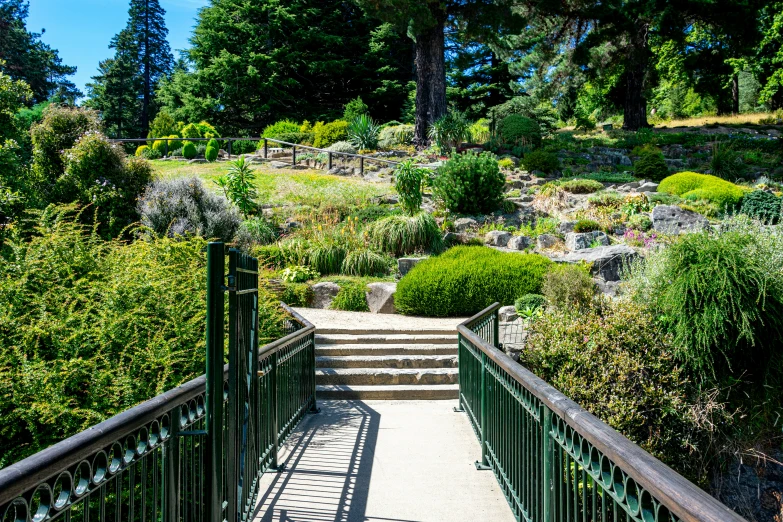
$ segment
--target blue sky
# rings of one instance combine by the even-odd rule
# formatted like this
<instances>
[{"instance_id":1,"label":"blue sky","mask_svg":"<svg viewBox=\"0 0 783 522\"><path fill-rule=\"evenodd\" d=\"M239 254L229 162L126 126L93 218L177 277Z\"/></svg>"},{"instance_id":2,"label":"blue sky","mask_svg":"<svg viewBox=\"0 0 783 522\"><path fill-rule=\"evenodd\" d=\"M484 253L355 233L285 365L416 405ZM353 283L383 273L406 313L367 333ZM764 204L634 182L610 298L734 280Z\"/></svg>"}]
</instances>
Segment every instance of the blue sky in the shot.
<instances>
[{"instance_id":1,"label":"blue sky","mask_svg":"<svg viewBox=\"0 0 783 522\"><path fill-rule=\"evenodd\" d=\"M57 50L66 65L78 66L78 73L71 78L80 90L85 91L85 85L97 71L98 62L113 55L108 46L111 38L123 28L127 21L128 0L30 0L30 15L27 22L28 30L39 33L43 27L47 30L41 40ZM209 0L160 0L160 4L167 11L166 22L169 32L169 42L176 58L178 49L188 48L188 41L199 8L207 4Z\"/></svg>"}]
</instances>

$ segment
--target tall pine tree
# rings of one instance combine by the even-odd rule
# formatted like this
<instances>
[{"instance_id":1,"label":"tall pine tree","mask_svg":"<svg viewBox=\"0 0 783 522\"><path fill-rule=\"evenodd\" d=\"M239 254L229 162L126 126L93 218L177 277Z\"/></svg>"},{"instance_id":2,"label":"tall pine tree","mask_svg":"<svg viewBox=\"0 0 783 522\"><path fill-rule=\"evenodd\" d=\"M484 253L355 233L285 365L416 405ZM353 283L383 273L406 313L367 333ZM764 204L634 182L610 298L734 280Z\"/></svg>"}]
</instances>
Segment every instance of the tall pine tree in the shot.
<instances>
[{"instance_id":1,"label":"tall pine tree","mask_svg":"<svg viewBox=\"0 0 783 522\"><path fill-rule=\"evenodd\" d=\"M165 25L165 11L157 0L130 0L129 17L127 27L114 37L110 45L115 51L115 57L100 63L98 76L93 77L94 82L88 85L89 97L88 105L101 111L109 133L117 135L134 133L140 136L146 135L157 108L154 93L160 81L172 72L173 58L167 38L168 31Z\"/></svg>"}]
</instances>

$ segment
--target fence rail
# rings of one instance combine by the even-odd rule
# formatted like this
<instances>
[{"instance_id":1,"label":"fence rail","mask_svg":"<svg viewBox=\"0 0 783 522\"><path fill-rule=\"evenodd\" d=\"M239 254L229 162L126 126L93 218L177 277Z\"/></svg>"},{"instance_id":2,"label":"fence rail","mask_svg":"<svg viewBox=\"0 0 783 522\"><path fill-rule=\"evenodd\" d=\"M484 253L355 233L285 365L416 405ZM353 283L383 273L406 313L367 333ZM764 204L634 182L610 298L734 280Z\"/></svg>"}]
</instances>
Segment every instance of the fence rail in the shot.
<instances>
[{"instance_id":1,"label":"fence rail","mask_svg":"<svg viewBox=\"0 0 783 522\"><path fill-rule=\"evenodd\" d=\"M228 252L229 272L225 274L225 246L219 242L208 245L208 274L207 373L111 418L0 471L0 522L42 522L53 520L94 522L147 521L154 522L239 520L255 508L260 474L276 467L279 446L306 412L315 409L315 375L314 326L283 303L288 318L285 337L258 348L257 260L233 251ZM229 293L229 364L224 364L225 315L223 307L225 291Z\"/></svg>"},{"instance_id":2,"label":"fence rail","mask_svg":"<svg viewBox=\"0 0 783 522\"><path fill-rule=\"evenodd\" d=\"M498 311L500 305L495 303L458 327L460 406L467 414L481 444L482 456L477 465L480 469L492 469L517 519L521 521L604 522L621 520L644 522L686 521L691 522L721 521L740 522L744 519L572 401L499 350Z\"/></svg>"}]
</instances>

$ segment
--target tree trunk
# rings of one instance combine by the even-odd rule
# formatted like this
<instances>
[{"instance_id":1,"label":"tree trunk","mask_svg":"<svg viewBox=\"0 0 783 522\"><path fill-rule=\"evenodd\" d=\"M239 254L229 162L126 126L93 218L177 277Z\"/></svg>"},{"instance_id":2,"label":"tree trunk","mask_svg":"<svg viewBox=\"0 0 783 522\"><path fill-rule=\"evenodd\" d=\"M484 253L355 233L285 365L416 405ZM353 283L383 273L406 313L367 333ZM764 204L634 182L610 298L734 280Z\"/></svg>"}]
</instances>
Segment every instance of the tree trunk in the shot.
<instances>
[{"instance_id":1,"label":"tree trunk","mask_svg":"<svg viewBox=\"0 0 783 522\"><path fill-rule=\"evenodd\" d=\"M149 0L145 1L145 25L144 48L144 88L142 114L142 132L145 137L149 131L149 113L151 84L150 63L149 34L150 36L149 4Z\"/></svg>"},{"instance_id":2,"label":"tree trunk","mask_svg":"<svg viewBox=\"0 0 783 522\"><path fill-rule=\"evenodd\" d=\"M739 86L738 75L734 74L732 77L732 114L739 114L740 110L739 103L740 105L739 94Z\"/></svg>"},{"instance_id":3,"label":"tree trunk","mask_svg":"<svg viewBox=\"0 0 783 522\"><path fill-rule=\"evenodd\" d=\"M501 91L499 85L501 83L500 74L498 68L500 64L497 56L495 52L490 50L491 59L490 63L491 71L490 69L492 87L489 94L489 106L492 107L499 105L501 102Z\"/></svg>"},{"instance_id":4,"label":"tree trunk","mask_svg":"<svg viewBox=\"0 0 783 522\"><path fill-rule=\"evenodd\" d=\"M634 131L650 126L647 120L647 101L645 95L646 83L650 58L650 52L648 44L648 24L640 22L635 29L627 56L625 76L626 80L626 88L624 106L624 129Z\"/></svg>"},{"instance_id":5,"label":"tree trunk","mask_svg":"<svg viewBox=\"0 0 783 522\"><path fill-rule=\"evenodd\" d=\"M416 51L415 60L417 79L414 144L419 147L424 147L429 144L428 131L430 125L446 113L446 89L445 46L444 27L446 17L445 13L441 12L436 15L436 25L416 35Z\"/></svg>"}]
</instances>

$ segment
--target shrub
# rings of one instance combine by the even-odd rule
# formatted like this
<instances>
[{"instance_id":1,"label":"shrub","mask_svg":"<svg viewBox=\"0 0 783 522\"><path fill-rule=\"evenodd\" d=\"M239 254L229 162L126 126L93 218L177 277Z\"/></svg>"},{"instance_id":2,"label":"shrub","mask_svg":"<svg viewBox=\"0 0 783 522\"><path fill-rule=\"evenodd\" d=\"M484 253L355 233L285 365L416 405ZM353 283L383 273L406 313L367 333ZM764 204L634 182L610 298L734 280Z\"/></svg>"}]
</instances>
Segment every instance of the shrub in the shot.
<instances>
[{"instance_id":1,"label":"shrub","mask_svg":"<svg viewBox=\"0 0 783 522\"><path fill-rule=\"evenodd\" d=\"M667 248L651 252L645 263L634 266L628 279L632 295L640 302L649 304L675 338L675 358L702 381L731 374L738 376L746 372L761 382L772 355L779 352L779 337L783 329L783 282L778 261L783 253L783 237L776 229L746 220L729 220L719 231L685 234Z\"/></svg>"},{"instance_id":2,"label":"shrub","mask_svg":"<svg viewBox=\"0 0 783 522\"><path fill-rule=\"evenodd\" d=\"M350 142L346 141L339 141L329 146L328 146L326 150L333 152L341 153L356 154L357 150Z\"/></svg>"},{"instance_id":3,"label":"shrub","mask_svg":"<svg viewBox=\"0 0 783 522\"><path fill-rule=\"evenodd\" d=\"M314 126L315 137L313 146L317 148L325 148L337 142L344 141L348 138L348 121L337 120L326 124L319 122Z\"/></svg>"},{"instance_id":4,"label":"shrub","mask_svg":"<svg viewBox=\"0 0 783 522\"><path fill-rule=\"evenodd\" d=\"M470 316L497 301L504 305L511 305L520 294L535 293L540 291L543 277L552 262L545 257L534 254L503 253L487 247L459 246L451 249L440 256L429 258L419 263L399 282L395 296L395 305L402 314L440 317L453 316Z\"/></svg>"},{"instance_id":5,"label":"shrub","mask_svg":"<svg viewBox=\"0 0 783 522\"><path fill-rule=\"evenodd\" d=\"M683 172L667 177L660 183L657 191L676 195L686 199L702 199L716 204L723 210L731 209L740 202L744 194L743 190L738 186L714 176L689 172Z\"/></svg>"},{"instance_id":6,"label":"shrub","mask_svg":"<svg viewBox=\"0 0 783 522\"><path fill-rule=\"evenodd\" d=\"M560 186L567 192L575 194L584 194L593 193L603 189L603 184L594 180L580 179L576 179L562 182Z\"/></svg>"},{"instance_id":7,"label":"shrub","mask_svg":"<svg viewBox=\"0 0 783 522\"><path fill-rule=\"evenodd\" d=\"M623 172L597 172L593 173L578 174L580 179L586 179L604 183L623 184L635 181L636 179L633 175ZM563 181L568 181L564 176Z\"/></svg>"},{"instance_id":8,"label":"shrub","mask_svg":"<svg viewBox=\"0 0 783 522\"><path fill-rule=\"evenodd\" d=\"M439 150L443 152L449 152L458 147L464 141L470 140L470 123L467 119L464 113L451 109L448 113L432 123L428 130L428 135L430 139L434 140Z\"/></svg>"},{"instance_id":9,"label":"shrub","mask_svg":"<svg viewBox=\"0 0 783 522\"><path fill-rule=\"evenodd\" d=\"M775 224L779 221L781 213L781 199L773 194L762 190L755 190L744 196L741 207L741 212L746 215L770 224Z\"/></svg>"},{"instance_id":10,"label":"shrub","mask_svg":"<svg viewBox=\"0 0 783 522\"><path fill-rule=\"evenodd\" d=\"M350 276L382 276L388 274L394 261L389 257L369 249L349 250L342 263L340 273Z\"/></svg>"},{"instance_id":11,"label":"shrub","mask_svg":"<svg viewBox=\"0 0 783 522\"><path fill-rule=\"evenodd\" d=\"M332 302L330 308L336 310L360 312L368 312L369 308L366 299L366 284L361 281L341 281L339 291Z\"/></svg>"},{"instance_id":12,"label":"shrub","mask_svg":"<svg viewBox=\"0 0 783 522\"><path fill-rule=\"evenodd\" d=\"M194 124L188 124L181 129L180 134L181 137L186 139L197 138L201 138L202 136L200 131L198 127Z\"/></svg>"},{"instance_id":13,"label":"shrub","mask_svg":"<svg viewBox=\"0 0 783 522\"><path fill-rule=\"evenodd\" d=\"M283 132L278 134L274 139L285 142L290 143L297 144L312 143L313 139L314 133L310 132Z\"/></svg>"},{"instance_id":14,"label":"shrub","mask_svg":"<svg viewBox=\"0 0 783 522\"><path fill-rule=\"evenodd\" d=\"M213 194L207 191L200 179L193 177L157 181L148 186L137 206L143 224L160 237L166 236L170 237L196 235L209 239L213 238L227 242L232 240L240 224L239 214L229 204L225 198Z\"/></svg>"},{"instance_id":15,"label":"shrub","mask_svg":"<svg viewBox=\"0 0 783 522\"><path fill-rule=\"evenodd\" d=\"M267 220L262 217L256 217L246 220L241 223L236 235L236 244L243 250L247 252L251 252L253 247L260 245L266 245L274 242L277 237L277 233L275 229Z\"/></svg>"},{"instance_id":16,"label":"shrub","mask_svg":"<svg viewBox=\"0 0 783 522\"><path fill-rule=\"evenodd\" d=\"M414 136L415 128L413 125L402 124L402 125L387 126L382 128L380 131L378 139L378 146L383 149L391 149L398 146L405 146L410 144Z\"/></svg>"},{"instance_id":17,"label":"shrub","mask_svg":"<svg viewBox=\"0 0 783 522\"><path fill-rule=\"evenodd\" d=\"M259 142L247 140L238 140L231 142L231 150L232 154L240 155L245 154L253 154L256 150Z\"/></svg>"},{"instance_id":18,"label":"shrub","mask_svg":"<svg viewBox=\"0 0 783 522\"><path fill-rule=\"evenodd\" d=\"M343 120L351 122L362 116L367 116L369 113L369 107L362 101L361 97L357 97L346 104L344 109Z\"/></svg>"},{"instance_id":19,"label":"shrub","mask_svg":"<svg viewBox=\"0 0 783 522\"><path fill-rule=\"evenodd\" d=\"M719 142L712 143L712 155L710 163L710 169L712 174L728 181L734 181L743 176L746 169L741 152L733 148L731 144L727 144Z\"/></svg>"},{"instance_id":20,"label":"shrub","mask_svg":"<svg viewBox=\"0 0 783 522\"><path fill-rule=\"evenodd\" d=\"M560 166L559 160L556 154L540 150L536 150L525 154L521 161L521 162L525 169L530 172L537 171L541 171L547 173L551 173L559 168Z\"/></svg>"},{"instance_id":21,"label":"shrub","mask_svg":"<svg viewBox=\"0 0 783 522\"><path fill-rule=\"evenodd\" d=\"M207 141L206 146L207 148L212 147L218 150L220 149L220 145L218 141L216 139L212 138Z\"/></svg>"},{"instance_id":22,"label":"shrub","mask_svg":"<svg viewBox=\"0 0 783 522\"><path fill-rule=\"evenodd\" d=\"M221 137L215 128L215 127L205 121L201 121L195 125L199 132L201 137L208 139L217 138Z\"/></svg>"},{"instance_id":23,"label":"shrub","mask_svg":"<svg viewBox=\"0 0 783 522\"><path fill-rule=\"evenodd\" d=\"M526 348L520 355L520 362L538 376L652 454L691 476L697 474L684 463L691 461L695 427L688 406L687 380L673 360L672 340L660 327L653 315L638 304L621 302L607 306L602 313L589 309L578 315L561 309L550 309L539 319L532 322Z\"/></svg>"},{"instance_id":24,"label":"shrub","mask_svg":"<svg viewBox=\"0 0 783 522\"><path fill-rule=\"evenodd\" d=\"M152 149L160 156L158 157L164 157L168 153L166 142L163 140L155 140L152 145Z\"/></svg>"},{"instance_id":25,"label":"shrub","mask_svg":"<svg viewBox=\"0 0 783 522\"><path fill-rule=\"evenodd\" d=\"M514 169L515 165L514 161L510 158L503 158L499 160L498 161L498 165L500 169L509 170Z\"/></svg>"},{"instance_id":26,"label":"shrub","mask_svg":"<svg viewBox=\"0 0 783 522\"><path fill-rule=\"evenodd\" d=\"M395 215L384 218L370 225L367 230L370 244L375 249L398 257L416 252L429 252L436 253L441 251L443 247L441 232L435 220L430 214L424 212L413 216L405 216Z\"/></svg>"},{"instance_id":27,"label":"shrub","mask_svg":"<svg viewBox=\"0 0 783 522\"><path fill-rule=\"evenodd\" d=\"M642 231L647 231L651 229L653 225L652 221L648 215L644 214L633 214L628 220L628 226L630 229Z\"/></svg>"},{"instance_id":28,"label":"shrub","mask_svg":"<svg viewBox=\"0 0 783 522\"><path fill-rule=\"evenodd\" d=\"M283 288L280 300L290 306L297 307L307 307L310 303L312 299L312 289L310 285L306 283L283 283Z\"/></svg>"},{"instance_id":29,"label":"shrub","mask_svg":"<svg viewBox=\"0 0 783 522\"><path fill-rule=\"evenodd\" d=\"M218 156L218 149L212 146L207 146L205 152L205 159L209 162L213 162L217 160Z\"/></svg>"},{"instance_id":30,"label":"shrub","mask_svg":"<svg viewBox=\"0 0 783 522\"><path fill-rule=\"evenodd\" d=\"M483 144L489 142L491 137L489 126L489 120L485 118L482 118L473 123L469 128L470 140L472 143Z\"/></svg>"},{"instance_id":31,"label":"shrub","mask_svg":"<svg viewBox=\"0 0 783 522\"><path fill-rule=\"evenodd\" d=\"M426 178L427 173L425 169L417 167L411 158L400 163L396 168L394 173L395 177L395 187L399 196L401 205L409 215L413 215L419 212L423 198L422 193L422 184Z\"/></svg>"},{"instance_id":32,"label":"shrub","mask_svg":"<svg viewBox=\"0 0 783 522\"><path fill-rule=\"evenodd\" d=\"M574 225L574 232L579 233L585 233L589 232L602 230L601 225L597 222L593 220L587 219L579 219Z\"/></svg>"},{"instance_id":33,"label":"shrub","mask_svg":"<svg viewBox=\"0 0 783 522\"><path fill-rule=\"evenodd\" d=\"M290 120L281 120L264 128L262 135L264 138L280 139L282 134L300 133L300 125Z\"/></svg>"},{"instance_id":34,"label":"shrub","mask_svg":"<svg viewBox=\"0 0 783 522\"><path fill-rule=\"evenodd\" d=\"M553 266L544 277L541 292L546 298L548 303L556 308L572 311L581 311L589 309L597 289L597 285L590 275L588 265L559 264Z\"/></svg>"},{"instance_id":35,"label":"shrub","mask_svg":"<svg viewBox=\"0 0 783 522\"><path fill-rule=\"evenodd\" d=\"M511 114L499 122L498 131L503 143L507 145L518 146L522 145L537 146L541 144L541 130L539 124L534 120L518 114Z\"/></svg>"},{"instance_id":36,"label":"shrub","mask_svg":"<svg viewBox=\"0 0 783 522\"><path fill-rule=\"evenodd\" d=\"M281 274L282 281L288 283L301 283L318 278L320 274L309 267L303 266L294 266L290 267L286 267Z\"/></svg>"},{"instance_id":37,"label":"shrub","mask_svg":"<svg viewBox=\"0 0 783 522\"><path fill-rule=\"evenodd\" d=\"M633 165L635 177L659 181L665 178L670 173L666 164L665 159L660 149L653 147L644 147L640 154L639 158Z\"/></svg>"},{"instance_id":38,"label":"shrub","mask_svg":"<svg viewBox=\"0 0 783 522\"><path fill-rule=\"evenodd\" d=\"M494 155L488 152L477 154L473 151L463 154L453 153L450 159L438 168L437 176L433 180L434 193L445 205L452 212L468 214L490 213L498 209L503 201L503 191L505 184L505 178L499 169L497 161Z\"/></svg>"},{"instance_id":39,"label":"shrub","mask_svg":"<svg viewBox=\"0 0 783 522\"><path fill-rule=\"evenodd\" d=\"M255 200L257 197L257 191L254 184L255 174L250 164L246 162L244 156L240 156L238 159L230 163L227 175L218 177L215 182L218 186L222 188L227 199L233 203L242 213L246 217L256 211L257 207Z\"/></svg>"},{"instance_id":40,"label":"shrub","mask_svg":"<svg viewBox=\"0 0 783 522\"><path fill-rule=\"evenodd\" d=\"M146 145L141 145L136 149L135 154L136 157L145 157L143 156L146 151L150 149L150 147Z\"/></svg>"},{"instance_id":41,"label":"shrub","mask_svg":"<svg viewBox=\"0 0 783 522\"><path fill-rule=\"evenodd\" d=\"M535 310L544 307L548 301L545 296L538 294L526 294L515 300L514 305L517 312L522 312L528 310Z\"/></svg>"},{"instance_id":42,"label":"shrub","mask_svg":"<svg viewBox=\"0 0 783 522\"><path fill-rule=\"evenodd\" d=\"M155 138L161 138L176 133L176 123L173 117L165 110L161 110L156 116L150 126L148 137Z\"/></svg>"},{"instance_id":43,"label":"shrub","mask_svg":"<svg viewBox=\"0 0 783 522\"><path fill-rule=\"evenodd\" d=\"M378 143L378 139L379 127L370 116L366 114L362 114L350 122L347 132L348 139L358 150L372 150L377 149Z\"/></svg>"},{"instance_id":44,"label":"shrub","mask_svg":"<svg viewBox=\"0 0 783 522\"><path fill-rule=\"evenodd\" d=\"M170 155L174 151L180 149L183 145L183 141L176 135L171 135L167 137L168 141L168 146Z\"/></svg>"},{"instance_id":45,"label":"shrub","mask_svg":"<svg viewBox=\"0 0 783 522\"><path fill-rule=\"evenodd\" d=\"M590 206L597 207L618 208L624 203L624 199L622 195L615 191L607 190L602 190L588 197L588 202Z\"/></svg>"},{"instance_id":46,"label":"shrub","mask_svg":"<svg viewBox=\"0 0 783 522\"><path fill-rule=\"evenodd\" d=\"M184 157L189 160L195 158L198 154L196 146L193 142L185 141L183 143L183 147L182 152Z\"/></svg>"}]
</instances>

